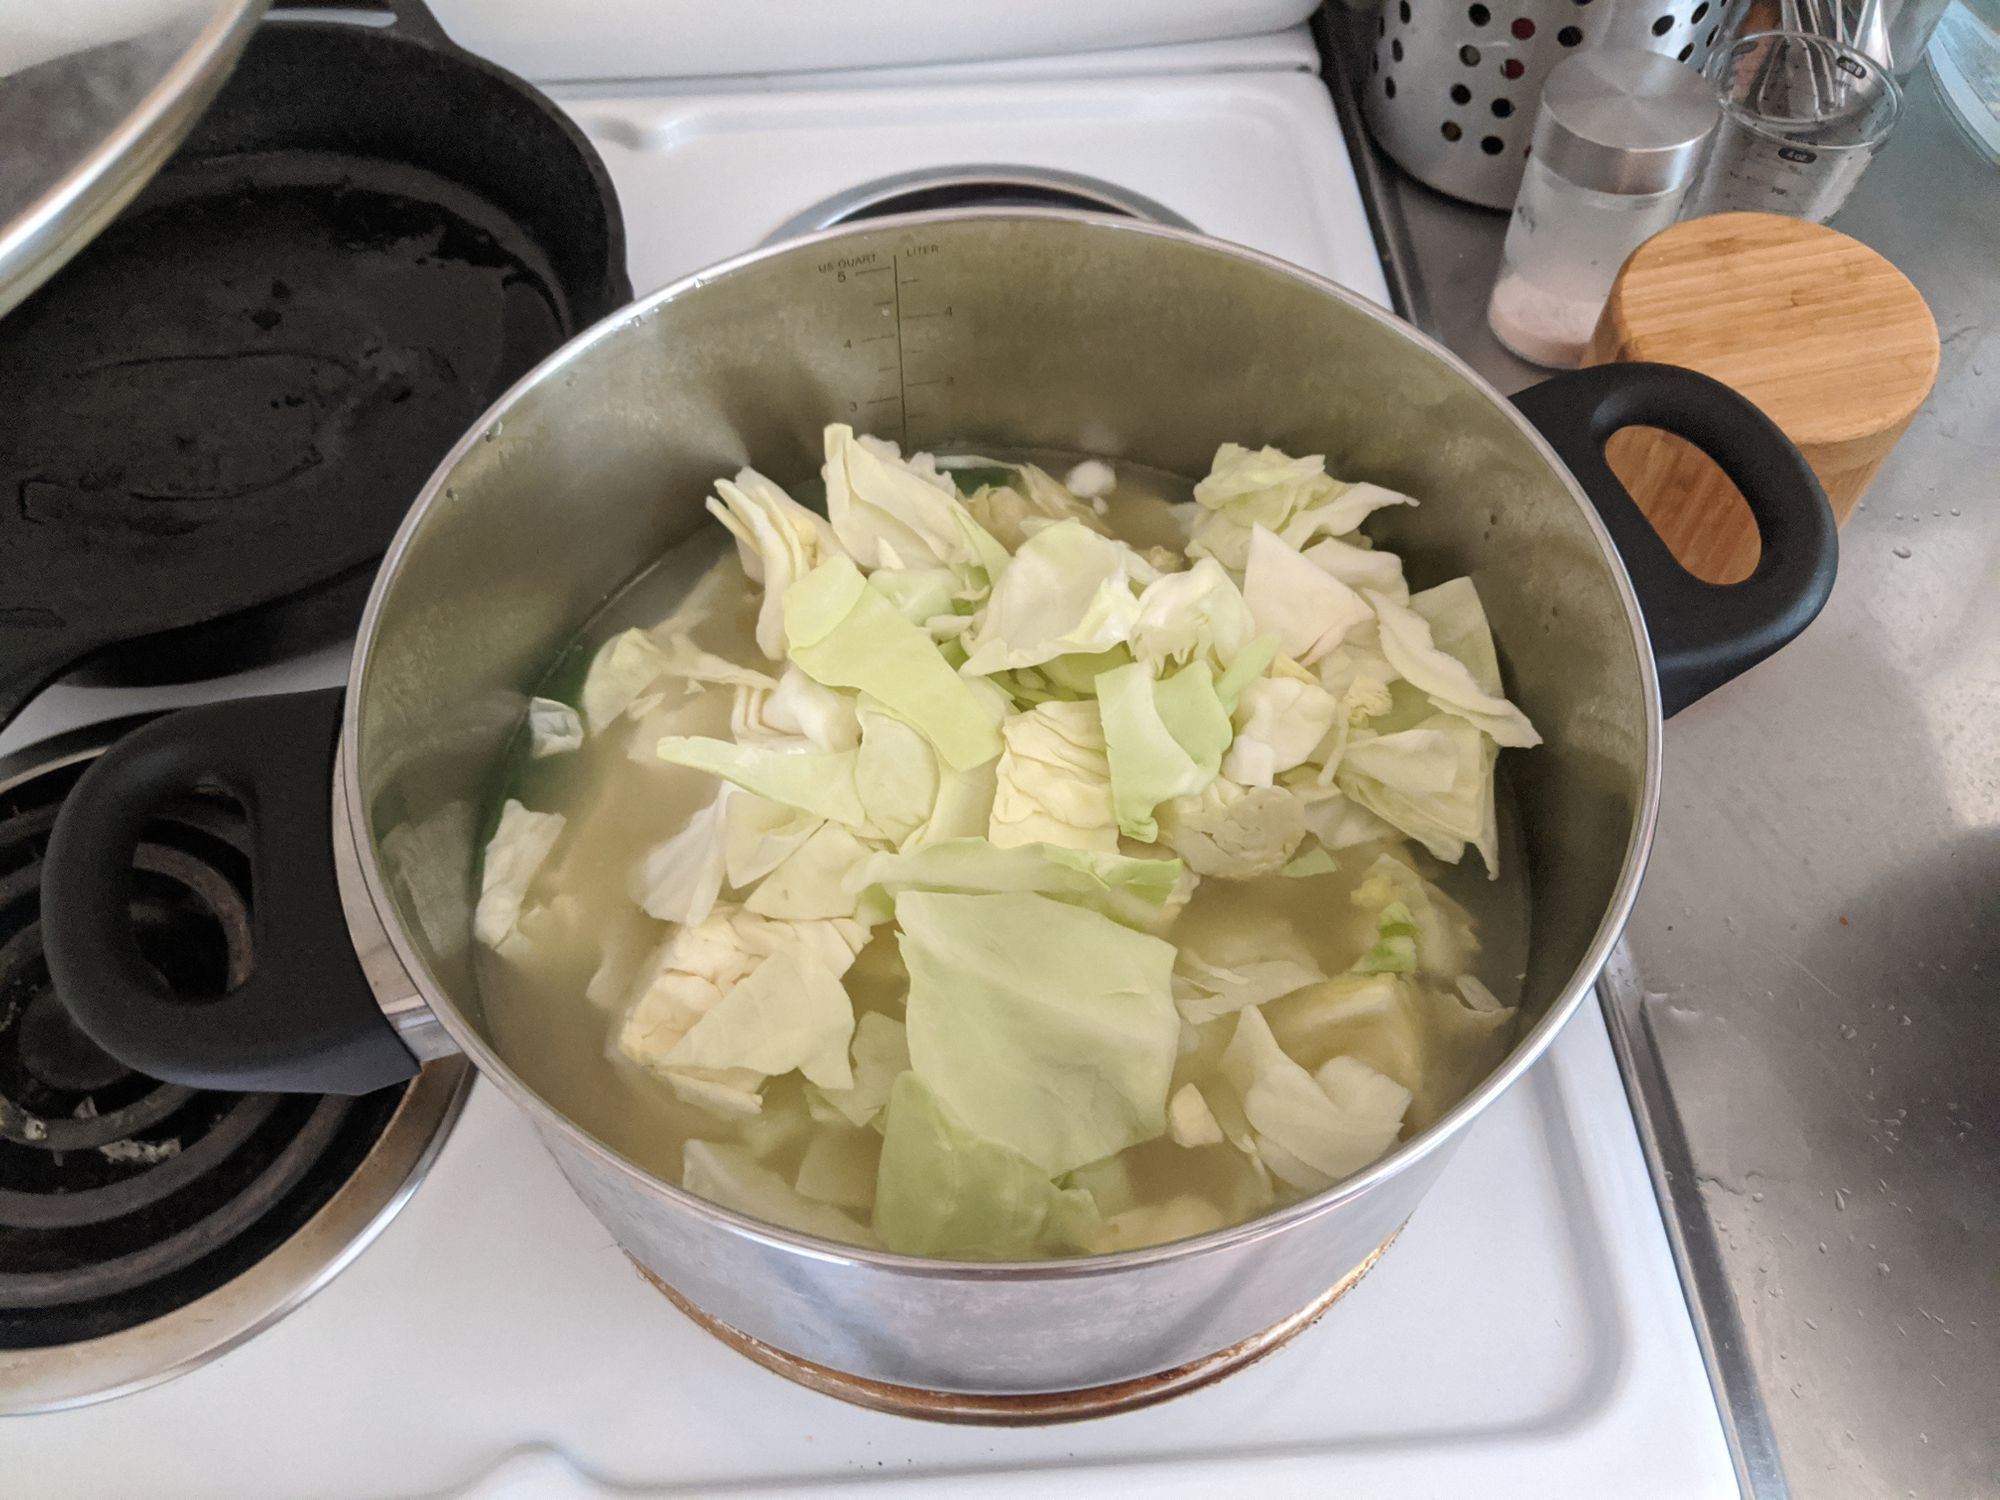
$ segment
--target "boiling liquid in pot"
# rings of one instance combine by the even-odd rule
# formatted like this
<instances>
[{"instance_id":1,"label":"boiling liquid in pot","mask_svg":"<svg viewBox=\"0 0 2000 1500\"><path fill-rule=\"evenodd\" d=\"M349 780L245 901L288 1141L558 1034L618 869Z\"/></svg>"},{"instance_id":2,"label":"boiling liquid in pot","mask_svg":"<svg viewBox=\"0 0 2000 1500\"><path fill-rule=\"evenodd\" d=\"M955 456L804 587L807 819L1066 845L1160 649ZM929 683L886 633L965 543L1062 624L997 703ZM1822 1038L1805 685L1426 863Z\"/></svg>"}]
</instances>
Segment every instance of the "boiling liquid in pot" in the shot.
<instances>
[{"instance_id":1,"label":"boiling liquid in pot","mask_svg":"<svg viewBox=\"0 0 2000 1500\"><path fill-rule=\"evenodd\" d=\"M729 738L731 690L713 686L688 699L668 683L672 723L623 721L572 752L535 761L519 741L502 781L506 796L568 818L563 840L534 886L533 901L571 900L568 919L538 932L532 959L517 963L480 948L479 975L488 1036L506 1062L551 1105L644 1170L670 1182L681 1181L683 1147L688 1140L744 1141L769 1150L763 1164L791 1180L811 1134L784 1139L772 1123L796 1115L802 1083L796 1072L766 1084L763 1115L745 1125L689 1105L614 1046L623 1006L594 1004L584 993L609 943L654 946L670 929L639 912L626 885L633 865L715 797L716 779L644 753L662 733ZM1508 1007L1519 1000L1529 926L1519 827L1508 792L1503 759L1497 791L1502 878L1490 881L1476 854L1446 866L1409 842L1343 849L1337 871L1305 879L1205 880L1161 937L1239 963L1264 955L1229 944L1233 931L1268 932L1272 915L1281 918L1326 975L1342 975L1375 938L1373 917L1348 899L1379 851L1392 847L1469 914L1480 947L1470 970ZM693 633L697 645L734 662L761 663L753 635L760 590L744 577L727 532L709 522L610 600L579 634L537 691L572 704L596 648L623 629L661 622L712 567L723 571L725 605ZM1247 1219L1305 1195L1276 1183L1276 1198L1265 1197L1244 1155L1229 1143L1187 1150L1163 1136L1120 1154L1137 1205L1193 1194L1214 1204L1226 1223ZM1401 1132L1406 1140L1446 1112L1488 1073L1513 1045L1520 1025L1512 1019L1487 1036L1434 1041L1421 1081L1402 1079L1415 1093ZM1185 542L1166 505L1189 495L1187 480L1122 464L1107 521L1116 535L1138 546ZM857 1016L873 1010L900 1018L907 984L892 924L883 924L844 979ZM1175 1088L1195 1069L1211 1070L1234 1019L1209 1024L1207 1044L1176 1067ZM1058 475L1075 459L1026 454ZM1283 999L1264 1007L1283 1040ZM818 507L821 496L802 486L798 497Z\"/></svg>"}]
</instances>

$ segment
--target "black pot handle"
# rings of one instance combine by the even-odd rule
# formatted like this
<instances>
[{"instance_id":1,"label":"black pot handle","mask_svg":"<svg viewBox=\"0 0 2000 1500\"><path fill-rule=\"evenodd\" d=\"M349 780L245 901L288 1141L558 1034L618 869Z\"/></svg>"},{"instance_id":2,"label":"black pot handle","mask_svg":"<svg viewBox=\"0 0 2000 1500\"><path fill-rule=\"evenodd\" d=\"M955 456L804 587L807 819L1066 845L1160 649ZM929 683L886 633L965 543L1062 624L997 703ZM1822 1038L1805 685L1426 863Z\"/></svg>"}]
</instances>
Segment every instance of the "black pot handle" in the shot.
<instances>
[{"instance_id":1,"label":"black pot handle","mask_svg":"<svg viewBox=\"0 0 2000 1500\"><path fill-rule=\"evenodd\" d=\"M1658 364L1620 362L1559 375L1517 395L1514 402L1550 443L1598 511L1620 552L1639 599L1656 657L1664 712L1670 716L1759 662L1797 636L1816 616L1832 590L1838 554L1836 525L1817 477L1795 446L1761 410L1726 385L1694 371ZM1762 555L1749 577L1727 586L1705 582L1684 569L1613 472L1604 454L1605 443L1621 427L1654 426L1691 442L1710 456L1743 494L1758 528Z\"/></svg>"},{"instance_id":2,"label":"black pot handle","mask_svg":"<svg viewBox=\"0 0 2000 1500\"><path fill-rule=\"evenodd\" d=\"M92 1040L125 1065L168 1082L225 1090L360 1094L410 1078L419 1066L379 1010L349 938L333 866L331 796L342 693L334 690L238 700L167 715L124 737L98 758L67 797L52 832L42 878L42 929L49 971L67 1012ZM252 860L252 969L241 984L219 999L191 1004L175 996L142 956L127 911L133 862L147 824L169 801L205 787L219 790L240 802L250 825Z\"/></svg>"}]
</instances>

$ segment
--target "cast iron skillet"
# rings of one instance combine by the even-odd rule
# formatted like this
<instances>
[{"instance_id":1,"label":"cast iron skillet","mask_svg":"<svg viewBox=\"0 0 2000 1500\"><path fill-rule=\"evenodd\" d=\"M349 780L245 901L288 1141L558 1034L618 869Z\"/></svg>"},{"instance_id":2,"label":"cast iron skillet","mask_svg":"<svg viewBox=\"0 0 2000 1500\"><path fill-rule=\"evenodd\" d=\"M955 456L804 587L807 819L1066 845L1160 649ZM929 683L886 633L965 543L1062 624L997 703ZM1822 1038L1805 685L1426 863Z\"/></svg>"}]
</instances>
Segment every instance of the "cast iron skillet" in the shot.
<instances>
[{"instance_id":1,"label":"cast iron skillet","mask_svg":"<svg viewBox=\"0 0 2000 1500\"><path fill-rule=\"evenodd\" d=\"M237 669L346 635L358 620L377 560L427 476L473 420L538 359L630 298L621 215L602 162L556 106L518 78L454 46L418 0L371 0L376 20L266 20L214 104L156 179L98 239L0 324L0 728L47 682L82 663L121 680L172 681Z\"/></svg>"}]
</instances>

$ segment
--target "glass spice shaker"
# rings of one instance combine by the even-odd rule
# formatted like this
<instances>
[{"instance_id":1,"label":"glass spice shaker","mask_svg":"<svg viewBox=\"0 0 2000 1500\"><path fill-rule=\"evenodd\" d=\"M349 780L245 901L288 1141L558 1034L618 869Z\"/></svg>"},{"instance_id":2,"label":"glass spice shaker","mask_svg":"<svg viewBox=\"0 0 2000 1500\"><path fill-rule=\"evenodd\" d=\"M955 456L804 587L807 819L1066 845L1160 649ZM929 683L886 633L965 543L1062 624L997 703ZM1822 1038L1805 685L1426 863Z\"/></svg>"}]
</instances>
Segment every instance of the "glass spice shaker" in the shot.
<instances>
[{"instance_id":1,"label":"glass spice shaker","mask_svg":"<svg viewBox=\"0 0 2000 1500\"><path fill-rule=\"evenodd\" d=\"M1634 248L1675 221L1720 114L1713 87L1696 71L1664 55L1635 48L1601 47L1570 56L1549 72L1532 133L1531 153L1505 240L1502 267L1489 304L1488 321L1498 340L1523 359L1552 368L1578 365L1618 271Z\"/></svg>"}]
</instances>

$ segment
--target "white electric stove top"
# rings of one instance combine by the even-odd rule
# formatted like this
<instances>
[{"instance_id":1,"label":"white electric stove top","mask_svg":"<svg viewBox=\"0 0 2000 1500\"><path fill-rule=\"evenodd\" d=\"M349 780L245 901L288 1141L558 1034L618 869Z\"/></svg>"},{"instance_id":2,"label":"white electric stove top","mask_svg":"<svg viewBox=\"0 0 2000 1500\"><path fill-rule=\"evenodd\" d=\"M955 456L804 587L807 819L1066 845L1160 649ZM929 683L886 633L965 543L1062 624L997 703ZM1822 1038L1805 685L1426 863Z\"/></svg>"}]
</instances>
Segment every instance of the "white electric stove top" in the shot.
<instances>
[{"instance_id":1,"label":"white electric stove top","mask_svg":"<svg viewBox=\"0 0 2000 1500\"><path fill-rule=\"evenodd\" d=\"M413 1201L348 1271L301 1310L221 1359L165 1386L96 1407L0 1422L0 1493L35 1497L612 1496L872 1493L892 1485L956 1497L1034 1494L1702 1497L1737 1494L1727 1450L1601 1018L1587 1005L1546 1058L1478 1123L1389 1256L1319 1324L1255 1368L1158 1408L1076 1426L1011 1431L939 1427L863 1411L790 1385L713 1342L644 1284L563 1182L521 1115L483 1084ZM1339 129L1303 33L1126 53L849 75L554 87L603 152L624 203L635 286L642 292L752 246L815 203L875 179L926 167L998 163L1079 172L1156 200L1205 231L1285 257L1387 301ZM2 753L76 723L229 691L272 691L338 680L338 654L195 690L52 689L0 739Z\"/></svg>"}]
</instances>

